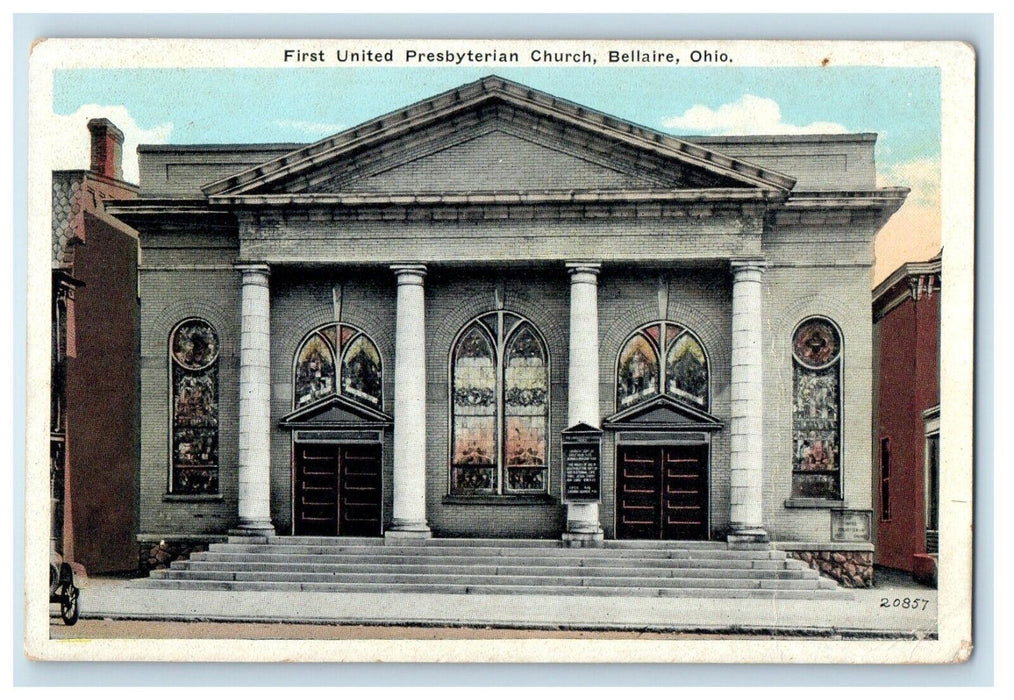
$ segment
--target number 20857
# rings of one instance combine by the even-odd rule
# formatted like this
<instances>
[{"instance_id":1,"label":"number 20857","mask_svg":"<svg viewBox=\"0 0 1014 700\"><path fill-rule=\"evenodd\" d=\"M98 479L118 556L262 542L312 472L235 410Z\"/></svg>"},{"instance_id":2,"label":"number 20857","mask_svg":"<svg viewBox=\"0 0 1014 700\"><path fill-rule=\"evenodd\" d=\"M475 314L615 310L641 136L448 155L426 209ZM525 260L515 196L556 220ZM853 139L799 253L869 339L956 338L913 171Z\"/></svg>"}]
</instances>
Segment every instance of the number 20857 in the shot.
<instances>
[{"instance_id":1,"label":"number 20857","mask_svg":"<svg viewBox=\"0 0 1014 700\"><path fill-rule=\"evenodd\" d=\"M930 600L919 598L881 598L879 607L884 608L897 608L917 610L925 610Z\"/></svg>"}]
</instances>

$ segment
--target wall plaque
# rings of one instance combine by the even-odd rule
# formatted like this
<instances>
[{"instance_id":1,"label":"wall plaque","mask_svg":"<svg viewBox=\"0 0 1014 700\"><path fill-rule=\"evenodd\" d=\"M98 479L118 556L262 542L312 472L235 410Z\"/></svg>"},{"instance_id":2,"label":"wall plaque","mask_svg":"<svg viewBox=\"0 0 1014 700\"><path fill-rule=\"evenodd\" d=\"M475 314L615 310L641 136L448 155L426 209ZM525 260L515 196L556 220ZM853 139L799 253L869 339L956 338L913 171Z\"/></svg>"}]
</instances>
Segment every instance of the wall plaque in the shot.
<instances>
[{"instance_id":1,"label":"wall plaque","mask_svg":"<svg viewBox=\"0 0 1014 700\"><path fill-rule=\"evenodd\" d=\"M872 529L872 510L850 510L840 509L831 511L831 540L837 542L860 542L867 543L871 541Z\"/></svg>"},{"instance_id":2,"label":"wall plaque","mask_svg":"<svg viewBox=\"0 0 1014 700\"><path fill-rule=\"evenodd\" d=\"M578 424L562 431L563 465L563 503L595 503L600 501L601 466L600 459L601 430L585 424Z\"/></svg>"}]
</instances>

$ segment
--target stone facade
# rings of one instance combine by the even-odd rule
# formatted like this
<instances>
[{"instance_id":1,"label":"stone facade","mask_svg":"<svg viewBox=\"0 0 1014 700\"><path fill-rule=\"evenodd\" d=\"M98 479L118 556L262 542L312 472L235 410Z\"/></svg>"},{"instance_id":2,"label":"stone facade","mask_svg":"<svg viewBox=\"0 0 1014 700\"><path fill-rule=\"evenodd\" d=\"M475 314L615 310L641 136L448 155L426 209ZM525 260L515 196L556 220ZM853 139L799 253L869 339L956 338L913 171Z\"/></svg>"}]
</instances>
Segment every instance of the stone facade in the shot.
<instances>
[{"instance_id":1,"label":"stone facade","mask_svg":"<svg viewBox=\"0 0 1014 700\"><path fill-rule=\"evenodd\" d=\"M691 444L704 494L670 509L695 511L705 537L752 545L772 538L800 541L830 530L831 508L871 509L869 437L871 367L869 281L872 236L904 199L904 190L875 190L872 135L761 137L683 140L643 129L497 78L487 78L309 146L141 147L142 199L115 209L143 235L141 531L195 536L264 530L288 535L334 515L311 515L313 486L305 464L322 459L344 485L345 446L369 444L378 483L338 486L379 498L376 535L561 538L584 544L625 535L636 505L623 501L620 462L644 454L679 461ZM204 318L218 333L217 492L202 494L167 493L172 422L167 345L174 328L185 318ZM792 498L795 463L821 445L793 443L795 330L807 318L826 318L839 335L837 403L822 406L840 437L830 468L835 485L825 498ZM564 502L562 430L579 424L602 429L598 502ZM349 384L340 331L366 336L374 349L375 396ZM489 443L497 458L457 463L455 435L473 435L482 453L486 415L495 416ZM471 323L490 344L460 360L462 333ZM669 355L623 357L637 332ZM511 332L525 324L533 330L528 354L512 360ZM524 433L533 462L510 464L506 450ZM534 382L545 371L545 388L511 390L510 382ZM295 389L304 380L324 397L306 401ZM707 378L698 394L681 384L696 372ZM620 376L644 396L620 397ZM699 345L677 343L682 328ZM469 478L453 483L452 467ZM473 382L465 393L454 377Z\"/></svg>"},{"instance_id":2,"label":"stone facade","mask_svg":"<svg viewBox=\"0 0 1014 700\"><path fill-rule=\"evenodd\" d=\"M812 568L824 575L837 581L843 586L849 588L868 588L873 586L874 577L873 562L873 553L868 551L821 551L793 551L789 553L791 557L805 562Z\"/></svg>"},{"instance_id":3,"label":"stone facade","mask_svg":"<svg viewBox=\"0 0 1014 700\"><path fill-rule=\"evenodd\" d=\"M153 570L169 568L174 561L181 560L188 560L193 553L208 551L208 544L203 542L171 541L161 540L157 542L139 542L138 573L145 576Z\"/></svg>"}]
</instances>

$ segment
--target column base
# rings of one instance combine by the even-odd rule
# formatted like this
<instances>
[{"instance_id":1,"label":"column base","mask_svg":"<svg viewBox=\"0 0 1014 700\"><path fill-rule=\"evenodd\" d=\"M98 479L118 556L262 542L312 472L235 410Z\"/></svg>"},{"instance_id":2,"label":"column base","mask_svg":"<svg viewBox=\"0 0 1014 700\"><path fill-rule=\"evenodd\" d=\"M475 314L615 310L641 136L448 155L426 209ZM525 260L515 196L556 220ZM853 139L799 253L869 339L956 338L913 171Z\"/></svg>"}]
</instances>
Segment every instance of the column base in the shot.
<instances>
[{"instance_id":1,"label":"column base","mask_svg":"<svg viewBox=\"0 0 1014 700\"><path fill-rule=\"evenodd\" d=\"M385 543L398 542L406 540L423 540L432 538L432 533L425 521L418 522L408 521L399 521L395 520L384 534Z\"/></svg>"},{"instance_id":2,"label":"column base","mask_svg":"<svg viewBox=\"0 0 1014 700\"><path fill-rule=\"evenodd\" d=\"M566 547L601 547L604 540L604 533L598 522L594 521L578 520L568 520L566 532L563 533L562 539Z\"/></svg>"},{"instance_id":3,"label":"column base","mask_svg":"<svg viewBox=\"0 0 1014 700\"><path fill-rule=\"evenodd\" d=\"M564 546L573 548L590 547L602 547L604 542L604 534L600 528L597 532L564 532L561 537Z\"/></svg>"},{"instance_id":4,"label":"column base","mask_svg":"<svg viewBox=\"0 0 1014 700\"><path fill-rule=\"evenodd\" d=\"M733 531L726 536L729 550L763 550L770 549L770 538L767 532L762 528L748 528L746 529Z\"/></svg>"},{"instance_id":5,"label":"column base","mask_svg":"<svg viewBox=\"0 0 1014 700\"><path fill-rule=\"evenodd\" d=\"M259 522L241 523L236 527L228 531L231 540L236 539L240 539L253 542L266 542L267 538L275 536L276 532L273 526L270 522Z\"/></svg>"}]
</instances>

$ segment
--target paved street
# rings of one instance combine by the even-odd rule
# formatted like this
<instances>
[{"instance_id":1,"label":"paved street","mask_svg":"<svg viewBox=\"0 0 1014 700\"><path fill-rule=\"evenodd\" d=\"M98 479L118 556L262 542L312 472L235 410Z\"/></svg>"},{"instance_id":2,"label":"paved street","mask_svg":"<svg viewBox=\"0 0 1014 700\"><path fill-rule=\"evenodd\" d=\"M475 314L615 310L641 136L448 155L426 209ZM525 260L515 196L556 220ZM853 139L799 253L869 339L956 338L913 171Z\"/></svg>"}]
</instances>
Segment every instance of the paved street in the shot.
<instances>
[{"instance_id":1,"label":"paved street","mask_svg":"<svg viewBox=\"0 0 1014 700\"><path fill-rule=\"evenodd\" d=\"M740 638L736 635L723 634L585 630L487 628L416 626L412 627L399 625L377 626L330 624L151 621L140 620L84 619L73 627L66 627L55 621L51 628L51 638L56 639L122 639L126 638L161 639L232 639L236 638L266 640L406 640L539 639L602 639L609 640L654 639L713 640Z\"/></svg>"},{"instance_id":2,"label":"paved street","mask_svg":"<svg viewBox=\"0 0 1014 700\"><path fill-rule=\"evenodd\" d=\"M854 600L834 601L566 596L498 596L486 595L275 592L210 592L160 591L127 588L127 579L93 578L83 587L81 598L82 621L68 629L55 618L51 630L53 638L181 638L319 639L546 638L636 638L649 634L665 637L699 635L809 636L855 638L931 637L936 631L937 592L900 575L878 572L876 588L854 591Z\"/></svg>"}]
</instances>

